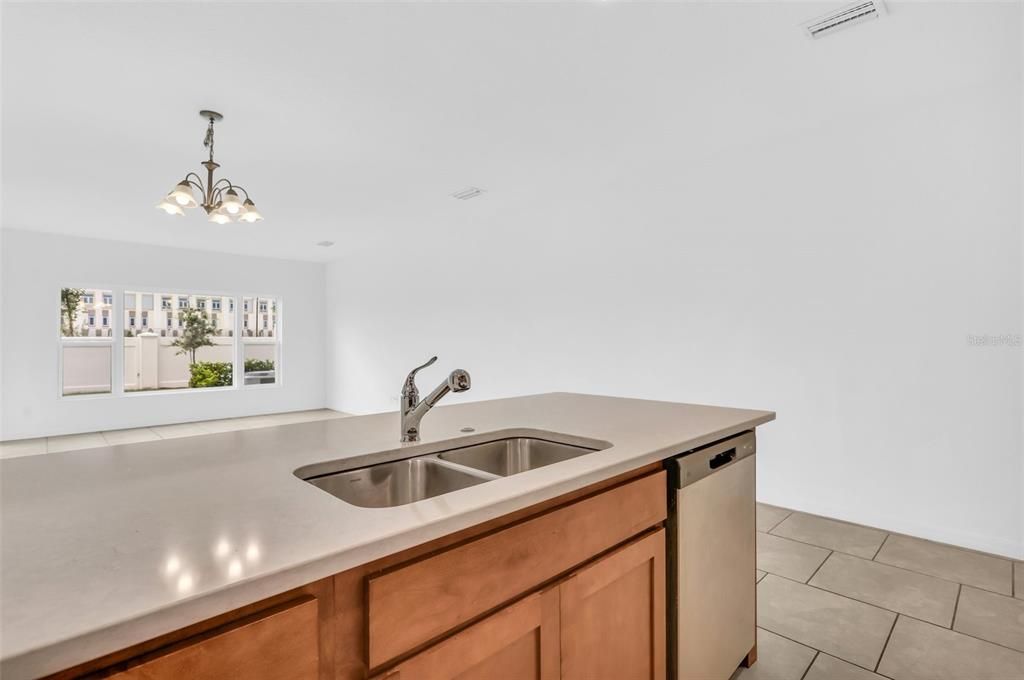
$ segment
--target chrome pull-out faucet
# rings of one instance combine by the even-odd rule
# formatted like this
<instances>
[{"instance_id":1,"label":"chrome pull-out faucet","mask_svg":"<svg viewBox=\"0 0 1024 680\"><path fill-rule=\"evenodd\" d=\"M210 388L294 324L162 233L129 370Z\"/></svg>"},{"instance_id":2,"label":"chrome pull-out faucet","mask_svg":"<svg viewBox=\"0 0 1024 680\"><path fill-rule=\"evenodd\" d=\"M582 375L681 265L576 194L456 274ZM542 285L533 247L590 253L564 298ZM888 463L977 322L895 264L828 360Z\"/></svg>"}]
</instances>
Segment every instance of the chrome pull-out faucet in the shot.
<instances>
[{"instance_id":1,"label":"chrome pull-out faucet","mask_svg":"<svg viewBox=\"0 0 1024 680\"><path fill-rule=\"evenodd\" d=\"M419 425L422 418L436 403L450 391L458 393L469 390L471 386L470 376L468 372L461 369L457 369L451 372L446 381L442 383L421 401L415 382L415 376L418 371L431 365L436 362L438 357L434 356L425 363L411 371L404 382L401 397L401 442L412 442L419 441Z\"/></svg>"}]
</instances>

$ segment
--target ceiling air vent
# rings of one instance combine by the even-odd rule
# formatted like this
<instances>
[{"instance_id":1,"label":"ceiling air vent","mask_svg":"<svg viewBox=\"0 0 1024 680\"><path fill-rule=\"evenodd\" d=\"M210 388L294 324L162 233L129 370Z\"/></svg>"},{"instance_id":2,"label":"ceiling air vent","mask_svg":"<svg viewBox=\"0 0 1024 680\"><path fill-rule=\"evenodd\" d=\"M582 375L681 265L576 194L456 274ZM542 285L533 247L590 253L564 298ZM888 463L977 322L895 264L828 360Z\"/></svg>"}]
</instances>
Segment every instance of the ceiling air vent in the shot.
<instances>
[{"instance_id":1,"label":"ceiling air vent","mask_svg":"<svg viewBox=\"0 0 1024 680\"><path fill-rule=\"evenodd\" d=\"M470 186L449 195L459 200L468 200L476 197L484 193L484 190L477 187Z\"/></svg>"},{"instance_id":2,"label":"ceiling air vent","mask_svg":"<svg viewBox=\"0 0 1024 680\"><path fill-rule=\"evenodd\" d=\"M815 39L861 22L877 18L885 14L885 8L882 0L869 0L864 2L859 2L849 5L811 21L802 24L802 28L810 38Z\"/></svg>"}]
</instances>

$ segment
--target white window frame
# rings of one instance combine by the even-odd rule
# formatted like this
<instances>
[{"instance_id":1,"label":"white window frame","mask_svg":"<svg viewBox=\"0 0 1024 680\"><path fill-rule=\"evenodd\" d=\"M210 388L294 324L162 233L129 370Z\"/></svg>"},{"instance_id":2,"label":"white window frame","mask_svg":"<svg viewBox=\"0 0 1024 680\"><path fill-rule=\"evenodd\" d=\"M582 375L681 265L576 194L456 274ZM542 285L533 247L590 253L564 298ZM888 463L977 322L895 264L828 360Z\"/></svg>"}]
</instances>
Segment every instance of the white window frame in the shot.
<instances>
[{"instance_id":1,"label":"white window frame","mask_svg":"<svg viewBox=\"0 0 1024 680\"><path fill-rule=\"evenodd\" d=\"M104 290L112 292L113 304L110 308L111 321L109 326L111 337L78 337L64 338L59 332L57 340L58 369L57 392L58 399L86 400L120 398L154 398L165 395L243 390L262 390L280 388L284 381L283 358L284 297L274 294L262 294L213 292L209 289L192 289L185 287L174 287L171 297L172 305L184 297L202 296L208 299L216 297L229 301L229 311L242 310L242 298L263 298L275 301L277 305L276 333L273 339L274 345L275 383L252 385L244 385L244 346L242 330L243 312L235 313L231 337L233 341L233 384L229 386L200 388L187 387L168 390L124 391L124 332L128 327L125 318L125 294L131 292L140 295L156 289L151 285L82 284L74 282L57 287L55 294L55 307L60 310L60 288L80 288L86 290ZM109 393L75 395L63 393L63 347L71 345L109 345L111 349L111 389ZM169 328L180 329L180 320L177 315L190 306L172 306L175 324ZM141 315L138 316L133 330L141 331ZM147 326L145 330L154 330L156 326Z\"/></svg>"},{"instance_id":2,"label":"white window frame","mask_svg":"<svg viewBox=\"0 0 1024 680\"><path fill-rule=\"evenodd\" d=\"M241 296L243 304L239 305L240 309L244 307L244 299L252 299L252 310L258 310L260 299L273 301L276 305L276 323L275 334L272 338L246 337L243 332L243 322L246 312L236 314L236 335L239 340L239 369L244 389L267 389L280 386L283 381L283 319L284 302L282 297L276 295L256 294L245 294ZM244 361L246 344L274 344L274 383L248 385L244 385ZM256 320L255 327L248 329L257 332L261 329L262 312L252 311ZM267 314L271 314L268 307Z\"/></svg>"},{"instance_id":3,"label":"white window frame","mask_svg":"<svg viewBox=\"0 0 1024 680\"><path fill-rule=\"evenodd\" d=\"M123 350L123 340L116 331L118 310L123 308L123 297L118 300L118 294L123 292L112 286L101 284L86 284L74 283L69 285L59 286L55 292L55 305L58 311L62 311L61 288L74 288L86 290L112 291L115 300L110 310L114 317L111 324L112 336L78 336L64 337L60 331L57 338L57 393L58 399L82 400L107 399L115 396L121 371L118 367L119 346ZM109 346L111 352L110 391L105 393L64 394L64 348L76 346L92 347L99 346ZM123 358L121 362L123 370Z\"/></svg>"}]
</instances>

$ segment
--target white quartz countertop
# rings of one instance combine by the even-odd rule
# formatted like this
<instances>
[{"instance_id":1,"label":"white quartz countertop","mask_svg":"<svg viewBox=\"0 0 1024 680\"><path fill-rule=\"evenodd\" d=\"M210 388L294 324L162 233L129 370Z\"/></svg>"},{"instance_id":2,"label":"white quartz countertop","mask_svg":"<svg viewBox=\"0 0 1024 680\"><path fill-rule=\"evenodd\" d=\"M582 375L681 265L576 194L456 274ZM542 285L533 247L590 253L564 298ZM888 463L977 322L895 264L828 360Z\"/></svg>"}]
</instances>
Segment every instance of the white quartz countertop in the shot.
<instances>
[{"instance_id":1,"label":"white quartz countertop","mask_svg":"<svg viewBox=\"0 0 1024 680\"><path fill-rule=\"evenodd\" d=\"M112 652L210 617L773 420L772 412L561 393L441 406L424 416L421 443L399 445L399 415L391 413L320 421L3 460L0 469L0 673L7 680L36 677ZM494 433L537 435L538 431L610 442L608 449L404 506L372 509L349 505L293 475L298 467L345 459L355 468L373 454L402 449L402 458L495 438Z\"/></svg>"}]
</instances>

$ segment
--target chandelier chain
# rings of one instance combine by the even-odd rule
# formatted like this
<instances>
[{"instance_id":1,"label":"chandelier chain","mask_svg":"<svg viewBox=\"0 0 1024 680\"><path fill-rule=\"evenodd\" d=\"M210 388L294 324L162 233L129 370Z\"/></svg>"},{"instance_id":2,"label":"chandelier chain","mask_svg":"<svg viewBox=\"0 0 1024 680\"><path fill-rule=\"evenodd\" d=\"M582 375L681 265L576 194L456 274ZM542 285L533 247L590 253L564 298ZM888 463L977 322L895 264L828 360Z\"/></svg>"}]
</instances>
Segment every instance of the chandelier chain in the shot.
<instances>
[{"instance_id":1,"label":"chandelier chain","mask_svg":"<svg viewBox=\"0 0 1024 680\"><path fill-rule=\"evenodd\" d=\"M213 118L210 118L208 128L204 140L203 145L209 149L209 161L214 161L214 122Z\"/></svg>"}]
</instances>

